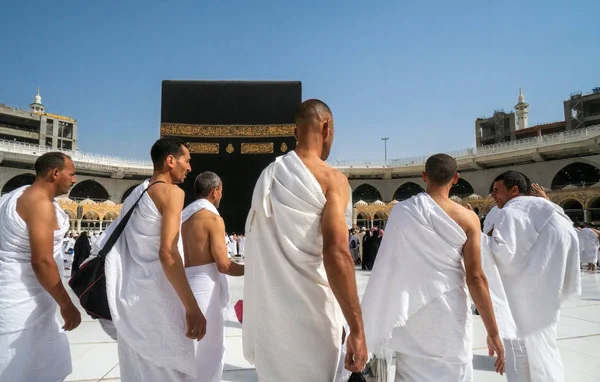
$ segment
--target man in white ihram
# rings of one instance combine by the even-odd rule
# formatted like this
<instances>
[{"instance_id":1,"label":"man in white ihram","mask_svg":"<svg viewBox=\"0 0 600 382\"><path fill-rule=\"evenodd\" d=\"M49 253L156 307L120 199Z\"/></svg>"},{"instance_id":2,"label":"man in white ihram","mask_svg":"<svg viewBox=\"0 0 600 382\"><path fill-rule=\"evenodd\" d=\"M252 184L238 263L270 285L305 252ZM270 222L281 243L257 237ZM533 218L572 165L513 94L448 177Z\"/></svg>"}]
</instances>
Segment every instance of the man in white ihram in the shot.
<instances>
[{"instance_id":1,"label":"man in white ihram","mask_svg":"<svg viewBox=\"0 0 600 382\"><path fill-rule=\"evenodd\" d=\"M63 238L69 227L69 218L53 199L67 193L76 180L74 164L68 156L58 152L50 152L39 157L35 164L36 177L33 185L21 187L0 198L0 382L29 381L34 382L55 382L64 380L72 371L71 356L66 331L75 329L81 322L80 313L71 300L62 283L63 255ZM64 322L62 329L56 317L57 304Z\"/></svg>"},{"instance_id":2,"label":"man in white ihram","mask_svg":"<svg viewBox=\"0 0 600 382\"><path fill-rule=\"evenodd\" d=\"M423 177L427 185L426 191L396 205L389 216L384 237L364 295L362 304L368 348L376 357L390 360L392 351L396 353L396 381L425 382L449 381L464 382L473 381L472 358L472 320L467 293L467 288L480 314L488 334L487 342L490 356L497 353L496 371L502 375L504 364L504 351L495 320L486 278L481 267L480 242L480 224L478 215L449 199L450 189L458 180L456 160L445 154L436 154L427 160Z\"/></svg>"},{"instance_id":3,"label":"man in white ihram","mask_svg":"<svg viewBox=\"0 0 600 382\"><path fill-rule=\"evenodd\" d=\"M587 270L593 272L595 271L596 265L598 261L599 235L600 231L594 229L589 227L590 226L586 226L577 230L580 246L580 251L581 261L583 264L587 264Z\"/></svg>"},{"instance_id":4,"label":"man in white ihram","mask_svg":"<svg viewBox=\"0 0 600 382\"><path fill-rule=\"evenodd\" d=\"M196 344L196 357L197 378L194 382L220 382L223 370L225 352L224 333L224 317L229 299L227 279L225 275L236 276L244 276L244 266L231 261L227 255L227 246L222 239L225 232L225 224L218 211L223 192L223 186L221 180L214 172L203 172L195 178L194 186L197 199L185 208L182 215L182 236L184 249L186 272L190 285L201 309L207 320L206 336Z\"/></svg>"},{"instance_id":5,"label":"man in white ihram","mask_svg":"<svg viewBox=\"0 0 600 382\"><path fill-rule=\"evenodd\" d=\"M161 137L152 147L151 154L154 170L152 177L137 187L125 201L120 216L124 216L138 198L142 196L121 236L107 256L105 270L108 301L113 322L117 330L120 373L123 382L194 381L197 374L195 364L193 339L201 340L205 334L206 322L191 289L185 273L183 258L179 247L180 239L181 217L185 193L175 184L183 182L190 169L190 153L182 141ZM107 228L105 238L109 238L121 219L117 220Z\"/></svg>"},{"instance_id":6,"label":"man in white ihram","mask_svg":"<svg viewBox=\"0 0 600 382\"><path fill-rule=\"evenodd\" d=\"M246 226L246 265L244 295L243 346L245 358L255 367L261 382L333 382L338 376L342 349L343 318L347 321L349 328L345 365L348 370L359 372L364 368L367 355L353 262L349 252L347 210L350 203L350 188L346 177L325 163L330 151L334 136L333 117L329 107L319 100L306 100L299 108L296 115L297 149L279 158L264 170L256 184Z\"/></svg>"},{"instance_id":7,"label":"man in white ihram","mask_svg":"<svg viewBox=\"0 0 600 382\"><path fill-rule=\"evenodd\" d=\"M492 195L499 209L491 231L486 235L482 235L482 248L483 264L488 280L500 332L506 347L506 371L508 382L564 382L564 372L556 339L561 303L567 297L582 293L579 266L579 242L571 221L561 208L543 197L531 196L521 196L528 192L528 184L523 174L513 171L508 171L495 178Z\"/></svg>"}]
</instances>

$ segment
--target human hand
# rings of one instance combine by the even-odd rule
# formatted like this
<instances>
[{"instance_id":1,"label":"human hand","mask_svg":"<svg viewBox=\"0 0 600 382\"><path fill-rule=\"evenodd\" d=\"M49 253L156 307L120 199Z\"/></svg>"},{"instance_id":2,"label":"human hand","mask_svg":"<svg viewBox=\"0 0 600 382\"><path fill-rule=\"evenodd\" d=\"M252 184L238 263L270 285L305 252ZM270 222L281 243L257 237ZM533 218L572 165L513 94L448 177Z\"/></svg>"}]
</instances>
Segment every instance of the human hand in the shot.
<instances>
[{"instance_id":1,"label":"human hand","mask_svg":"<svg viewBox=\"0 0 600 382\"><path fill-rule=\"evenodd\" d=\"M533 183L531 186L531 195L534 196L545 198L545 199L550 200L548 196L542 187L538 184L537 183Z\"/></svg>"},{"instance_id":2,"label":"human hand","mask_svg":"<svg viewBox=\"0 0 600 382\"><path fill-rule=\"evenodd\" d=\"M347 346L347 350L345 360L345 368L350 371L359 373L362 372L365 367L368 357L366 343L363 333L357 334L351 332L348 336L346 344Z\"/></svg>"},{"instance_id":3,"label":"human hand","mask_svg":"<svg viewBox=\"0 0 600 382\"><path fill-rule=\"evenodd\" d=\"M186 336L191 339L195 339L199 341L205 336L206 332L206 321L205 317L197 305L196 306L186 311L186 317L187 329Z\"/></svg>"},{"instance_id":4,"label":"human hand","mask_svg":"<svg viewBox=\"0 0 600 382\"><path fill-rule=\"evenodd\" d=\"M80 325L81 321L81 315L79 311L71 301L66 307L59 309L64 322L62 329L66 331L70 331L76 328Z\"/></svg>"},{"instance_id":5,"label":"human hand","mask_svg":"<svg viewBox=\"0 0 600 382\"><path fill-rule=\"evenodd\" d=\"M487 343L489 352L489 356L493 357L495 353L497 357L495 364L496 372L503 376L505 364L504 353L504 349L502 341L498 334L494 336L487 336Z\"/></svg>"}]
</instances>

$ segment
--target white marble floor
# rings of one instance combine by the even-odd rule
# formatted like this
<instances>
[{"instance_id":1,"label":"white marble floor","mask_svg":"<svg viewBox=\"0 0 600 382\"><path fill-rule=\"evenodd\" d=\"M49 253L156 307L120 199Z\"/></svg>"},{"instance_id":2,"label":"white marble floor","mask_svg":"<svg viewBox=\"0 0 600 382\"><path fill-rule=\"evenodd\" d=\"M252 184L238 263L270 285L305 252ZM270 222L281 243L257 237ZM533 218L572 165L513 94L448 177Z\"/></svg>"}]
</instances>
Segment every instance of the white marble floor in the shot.
<instances>
[{"instance_id":1,"label":"white marble floor","mask_svg":"<svg viewBox=\"0 0 600 382\"><path fill-rule=\"evenodd\" d=\"M600 273L594 274L584 273L582 277L583 283L583 293L580 299L567 302L563 308L559 332L559 340L561 352L566 371L566 380L570 382L600 382ZM68 334L72 353L74 371L65 381L101 381L120 381L117 350L117 345L109 336L105 334L98 323L82 313L84 321L79 328ZM256 382L257 378L252 366L247 363L242 354L241 326L231 311L231 318L226 324L226 339L227 355L223 381L233 381ZM474 340L474 353L475 381L493 382L507 380L493 372L493 361L486 356L487 350L485 344L485 330L479 317L475 315ZM229 278L232 303L242 298L243 278ZM357 271L357 284L361 296L366 286L370 272Z\"/></svg>"}]
</instances>

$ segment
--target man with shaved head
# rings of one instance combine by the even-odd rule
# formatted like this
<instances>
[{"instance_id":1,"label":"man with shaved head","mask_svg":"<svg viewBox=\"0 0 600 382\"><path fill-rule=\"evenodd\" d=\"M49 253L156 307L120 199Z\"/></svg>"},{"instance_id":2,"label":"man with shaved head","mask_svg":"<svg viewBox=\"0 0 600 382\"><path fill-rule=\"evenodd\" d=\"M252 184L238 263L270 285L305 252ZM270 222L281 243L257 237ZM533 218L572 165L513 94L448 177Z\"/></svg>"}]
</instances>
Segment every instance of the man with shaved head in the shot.
<instances>
[{"instance_id":1,"label":"man with shaved head","mask_svg":"<svg viewBox=\"0 0 600 382\"><path fill-rule=\"evenodd\" d=\"M348 230L351 226L350 189L346 176L324 163L329 155L334 137L333 116L328 106L320 100L312 99L302 103L296 114L296 150L278 158L263 171L255 187L251 207L246 225L246 264L244 296L243 345L245 358L255 366L260 381L334 381L339 377L343 338L343 319L347 321L350 331L346 342L347 348L345 366L348 370L359 372L364 368L367 358L361 311L356 287L354 266L348 244Z\"/></svg>"},{"instance_id":2,"label":"man with shaved head","mask_svg":"<svg viewBox=\"0 0 600 382\"><path fill-rule=\"evenodd\" d=\"M455 159L445 154L435 154L426 161L423 178L427 186L426 191L396 205L391 211L376 262L363 297L364 320L369 350L379 358L391 360L391 352L396 354L396 381L440 381L469 382L473 381L472 354L472 318L468 306L468 292L470 292L488 334L487 343L490 355L497 354L495 366L496 372L503 373L504 363L504 351L493 309L486 277L482 269L480 247L480 224L477 215L448 198L450 191L459 178Z\"/></svg>"}]
</instances>

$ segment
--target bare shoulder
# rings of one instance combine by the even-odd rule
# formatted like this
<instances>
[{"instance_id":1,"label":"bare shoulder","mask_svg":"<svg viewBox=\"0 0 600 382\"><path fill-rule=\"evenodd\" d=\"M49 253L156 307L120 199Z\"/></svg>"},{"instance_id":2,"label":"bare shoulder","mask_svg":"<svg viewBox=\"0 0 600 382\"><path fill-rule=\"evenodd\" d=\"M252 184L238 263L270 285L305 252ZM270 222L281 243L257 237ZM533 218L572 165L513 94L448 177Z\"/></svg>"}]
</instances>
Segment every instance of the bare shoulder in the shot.
<instances>
[{"instance_id":1,"label":"bare shoulder","mask_svg":"<svg viewBox=\"0 0 600 382\"><path fill-rule=\"evenodd\" d=\"M223 222L223 218L220 216L208 210L202 210L198 212L193 216L197 219L201 220L207 223L211 223L211 225L209 225L209 229L214 223L218 224Z\"/></svg>"},{"instance_id":2,"label":"bare shoulder","mask_svg":"<svg viewBox=\"0 0 600 382\"><path fill-rule=\"evenodd\" d=\"M161 212L163 208L172 205L178 205L183 203L185 195L184 191L176 185L159 183L152 186L148 191L149 195L156 205Z\"/></svg>"},{"instance_id":3,"label":"bare shoulder","mask_svg":"<svg viewBox=\"0 0 600 382\"><path fill-rule=\"evenodd\" d=\"M476 213L464 207L457 203L453 202L454 203L453 212L453 217L456 222L461 226L466 233L473 231L478 232L480 231L480 223L479 218Z\"/></svg>"},{"instance_id":4,"label":"bare shoulder","mask_svg":"<svg viewBox=\"0 0 600 382\"><path fill-rule=\"evenodd\" d=\"M27 224L31 217L35 217L36 220L47 222L53 220L55 216L55 207L52 202L38 193L32 190L26 190L18 200L17 203L17 212Z\"/></svg>"},{"instance_id":5,"label":"bare shoulder","mask_svg":"<svg viewBox=\"0 0 600 382\"><path fill-rule=\"evenodd\" d=\"M339 193L343 195L349 194L349 183L347 177L342 173L338 170L331 167L326 164L325 163L322 170L323 172L323 179L324 180L320 181L323 187L326 191L325 193L326 195L331 192Z\"/></svg>"}]
</instances>

